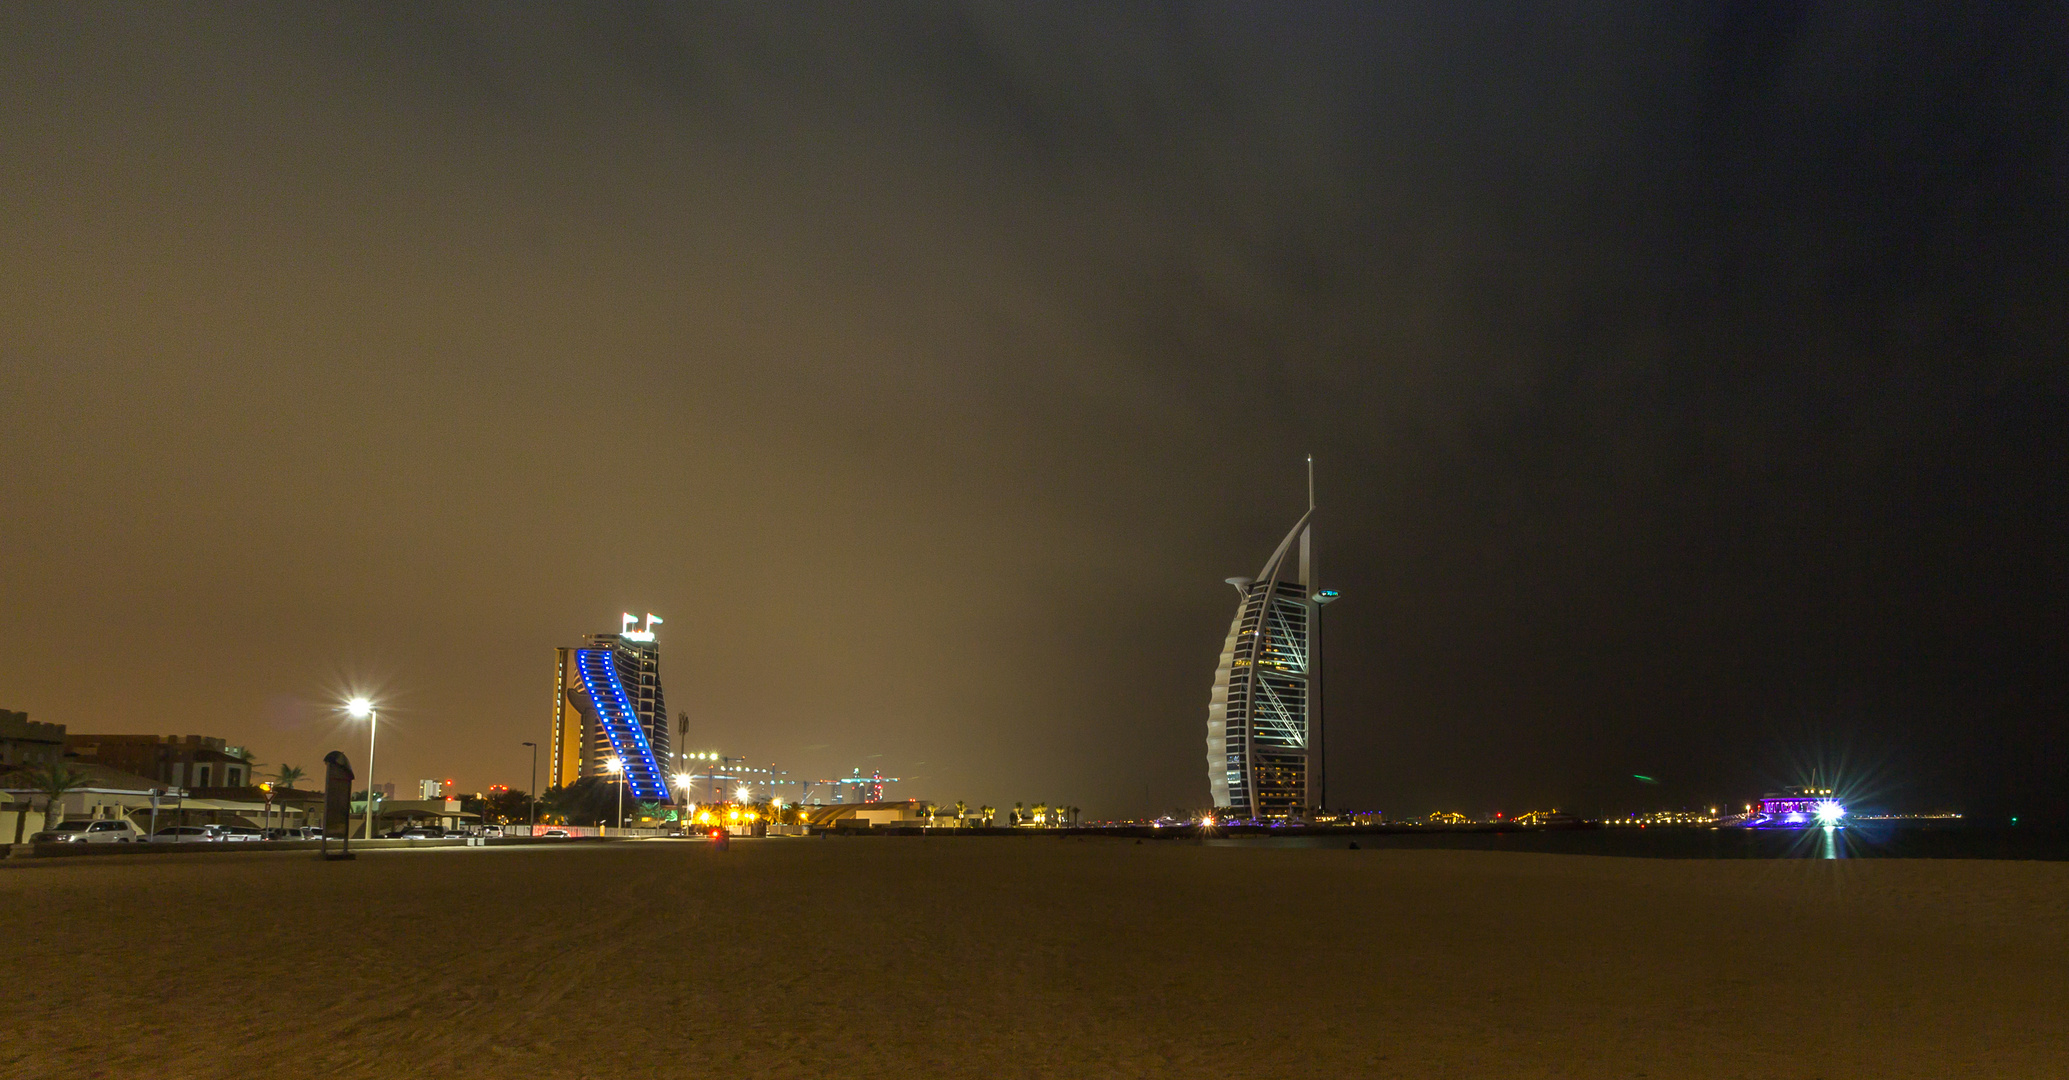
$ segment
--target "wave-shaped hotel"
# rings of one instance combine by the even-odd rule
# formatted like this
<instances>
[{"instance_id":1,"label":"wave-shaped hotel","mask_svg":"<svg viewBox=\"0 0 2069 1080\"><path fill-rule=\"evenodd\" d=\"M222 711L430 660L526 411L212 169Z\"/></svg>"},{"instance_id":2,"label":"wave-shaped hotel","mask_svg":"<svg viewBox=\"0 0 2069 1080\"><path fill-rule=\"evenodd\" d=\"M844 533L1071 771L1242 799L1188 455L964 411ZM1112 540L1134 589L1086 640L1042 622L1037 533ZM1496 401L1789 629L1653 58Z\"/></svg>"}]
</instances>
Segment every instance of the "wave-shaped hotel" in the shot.
<instances>
[{"instance_id":1,"label":"wave-shaped hotel","mask_svg":"<svg viewBox=\"0 0 2069 1080\"><path fill-rule=\"evenodd\" d=\"M638 618L625 613L619 633L585 635L584 645L556 649L556 692L549 761L549 787L565 786L584 776L606 776L614 762L622 768L628 794L639 800L669 801L670 781L661 764L669 758L670 732L658 667L659 651L654 627L664 621L648 613L644 627L635 629Z\"/></svg>"},{"instance_id":2,"label":"wave-shaped hotel","mask_svg":"<svg viewBox=\"0 0 2069 1080\"><path fill-rule=\"evenodd\" d=\"M1312 529L1315 510L1310 456L1308 507L1255 577L1228 578L1241 597L1222 650L1210 699L1207 729L1208 778L1214 805L1221 817L1240 820L1305 820L1325 806L1326 791L1321 684L1320 611L1339 594L1317 588Z\"/></svg>"}]
</instances>

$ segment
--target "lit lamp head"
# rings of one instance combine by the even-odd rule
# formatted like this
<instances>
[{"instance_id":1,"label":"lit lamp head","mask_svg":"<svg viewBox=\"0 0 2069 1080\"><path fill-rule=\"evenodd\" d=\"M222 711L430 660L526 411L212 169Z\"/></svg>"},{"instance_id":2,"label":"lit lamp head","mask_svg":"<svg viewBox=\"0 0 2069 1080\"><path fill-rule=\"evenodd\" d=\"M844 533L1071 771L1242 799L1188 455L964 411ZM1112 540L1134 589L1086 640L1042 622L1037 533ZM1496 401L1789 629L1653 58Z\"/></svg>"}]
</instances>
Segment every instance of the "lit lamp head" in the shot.
<instances>
[{"instance_id":1,"label":"lit lamp head","mask_svg":"<svg viewBox=\"0 0 2069 1080\"><path fill-rule=\"evenodd\" d=\"M622 772L624 767L621 759L614 757L609 759L604 763L606 771L614 775Z\"/></svg>"},{"instance_id":2,"label":"lit lamp head","mask_svg":"<svg viewBox=\"0 0 2069 1080\"><path fill-rule=\"evenodd\" d=\"M690 789L693 785L695 779L691 774L685 773L677 773L673 778L675 785L679 788L686 790Z\"/></svg>"},{"instance_id":3,"label":"lit lamp head","mask_svg":"<svg viewBox=\"0 0 2069 1080\"><path fill-rule=\"evenodd\" d=\"M1815 805L1815 815L1819 825L1830 826L1836 825L1844 817L1845 809L1841 804L1834 800L1824 800Z\"/></svg>"},{"instance_id":4,"label":"lit lamp head","mask_svg":"<svg viewBox=\"0 0 2069 1080\"><path fill-rule=\"evenodd\" d=\"M354 697L347 702L346 706L347 714L356 719L365 719L372 715L374 709L370 700L364 697Z\"/></svg>"}]
</instances>

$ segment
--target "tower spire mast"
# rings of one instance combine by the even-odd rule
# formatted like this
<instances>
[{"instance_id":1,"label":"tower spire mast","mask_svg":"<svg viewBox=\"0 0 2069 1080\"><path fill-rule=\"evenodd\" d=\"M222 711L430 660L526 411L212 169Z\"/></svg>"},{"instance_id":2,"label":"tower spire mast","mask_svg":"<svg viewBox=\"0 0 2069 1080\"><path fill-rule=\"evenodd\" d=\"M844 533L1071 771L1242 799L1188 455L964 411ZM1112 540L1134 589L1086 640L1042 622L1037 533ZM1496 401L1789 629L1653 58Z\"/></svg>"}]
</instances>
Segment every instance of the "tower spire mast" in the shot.
<instances>
[{"instance_id":1,"label":"tower spire mast","mask_svg":"<svg viewBox=\"0 0 2069 1080\"><path fill-rule=\"evenodd\" d=\"M1317 815L1326 805L1326 760L1324 704L1322 694L1322 608L1332 598L1321 589L1318 565L1312 551L1312 518L1315 511L1314 459L1311 452L1307 457L1308 509L1310 521L1302 536L1303 583L1306 594L1309 664L1305 689L1308 730L1306 773L1305 812Z\"/></svg>"}]
</instances>

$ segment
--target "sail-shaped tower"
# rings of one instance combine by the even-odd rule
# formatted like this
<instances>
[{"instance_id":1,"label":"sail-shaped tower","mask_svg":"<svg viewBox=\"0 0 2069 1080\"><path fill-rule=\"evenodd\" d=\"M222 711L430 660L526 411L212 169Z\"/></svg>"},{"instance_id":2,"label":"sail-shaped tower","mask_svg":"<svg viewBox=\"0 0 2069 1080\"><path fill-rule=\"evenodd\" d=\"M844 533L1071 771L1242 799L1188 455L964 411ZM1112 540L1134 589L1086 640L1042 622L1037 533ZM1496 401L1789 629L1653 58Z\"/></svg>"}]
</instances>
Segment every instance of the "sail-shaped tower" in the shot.
<instances>
[{"instance_id":1,"label":"sail-shaped tower","mask_svg":"<svg viewBox=\"0 0 2069 1080\"><path fill-rule=\"evenodd\" d=\"M1309 461L1309 506L1254 578L1229 578L1241 597L1222 650L1210 698L1207 731L1208 778L1215 808L1224 816L1236 819L1305 819L1326 804L1321 686L1320 613L1338 594L1316 587L1312 526L1314 511L1312 457Z\"/></svg>"}]
</instances>

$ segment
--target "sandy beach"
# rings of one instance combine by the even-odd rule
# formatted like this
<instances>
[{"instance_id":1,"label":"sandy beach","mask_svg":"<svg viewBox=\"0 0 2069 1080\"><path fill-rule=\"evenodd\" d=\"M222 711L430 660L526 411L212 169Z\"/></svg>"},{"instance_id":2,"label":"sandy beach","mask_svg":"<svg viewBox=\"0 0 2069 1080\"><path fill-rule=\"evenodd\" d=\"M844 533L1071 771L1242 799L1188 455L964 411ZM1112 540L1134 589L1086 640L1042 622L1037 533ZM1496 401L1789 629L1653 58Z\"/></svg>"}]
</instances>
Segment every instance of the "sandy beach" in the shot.
<instances>
[{"instance_id":1,"label":"sandy beach","mask_svg":"<svg viewBox=\"0 0 2069 1080\"><path fill-rule=\"evenodd\" d=\"M724 854L683 841L387 852L325 865L300 852L15 861L0 867L0 913L9 929L0 1074L11 1077L613 1077L1631 1077L1748 1078L2069 1076L2069 864L1935 860L1681 861L1475 852L1203 847L1187 841L931 837L740 841Z\"/></svg>"}]
</instances>

